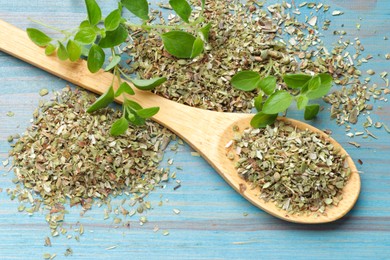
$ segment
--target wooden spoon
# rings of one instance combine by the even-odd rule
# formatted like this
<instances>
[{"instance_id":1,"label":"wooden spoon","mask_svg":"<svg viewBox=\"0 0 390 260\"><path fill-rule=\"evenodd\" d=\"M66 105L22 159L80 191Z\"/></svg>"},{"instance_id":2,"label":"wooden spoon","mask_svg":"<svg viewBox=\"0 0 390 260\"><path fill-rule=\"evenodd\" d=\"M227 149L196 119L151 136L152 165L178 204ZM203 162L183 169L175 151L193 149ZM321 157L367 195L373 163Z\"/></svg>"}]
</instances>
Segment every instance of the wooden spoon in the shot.
<instances>
[{"instance_id":1,"label":"wooden spoon","mask_svg":"<svg viewBox=\"0 0 390 260\"><path fill-rule=\"evenodd\" d=\"M253 204L276 217L292 222L303 223L322 223L329 222L339 219L351 210L357 199L360 191L360 178L352 159L348 156L347 161L352 173L348 182L343 190L343 198L337 207L328 207L326 214L317 217L302 215L289 215L284 211L279 209L271 202L266 203L258 197L260 189L249 189L250 185L238 176L234 166L234 161L227 159L225 146L233 136L232 128L235 124L242 130L248 127L252 115L239 113L225 113L209 111L186 106L147 92L136 90L136 95L131 97L145 107L160 106L160 112L152 119L170 129L184 140L194 149L199 152L222 177L238 192ZM85 61L71 62L67 61L62 62L53 56L46 56L43 49L32 43L25 32L5 22L0 20L0 50L16 57L55 75L95 93L102 94L112 82L112 74L102 71L92 74L88 70ZM330 140L333 145L340 150L343 155L348 153L334 140L323 132L307 124L294 120L280 117L279 120L287 121L301 129L309 129ZM117 102L122 103L122 99L118 97Z\"/></svg>"}]
</instances>

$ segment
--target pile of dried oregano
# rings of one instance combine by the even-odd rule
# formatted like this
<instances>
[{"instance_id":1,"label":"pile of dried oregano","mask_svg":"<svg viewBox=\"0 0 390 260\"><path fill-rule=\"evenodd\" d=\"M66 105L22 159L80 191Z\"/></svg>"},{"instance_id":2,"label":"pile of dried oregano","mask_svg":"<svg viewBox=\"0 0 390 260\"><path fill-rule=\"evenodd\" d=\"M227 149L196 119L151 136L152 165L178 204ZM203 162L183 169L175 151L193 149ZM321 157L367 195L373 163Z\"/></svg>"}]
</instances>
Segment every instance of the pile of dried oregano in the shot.
<instances>
[{"instance_id":1,"label":"pile of dried oregano","mask_svg":"<svg viewBox=\"0 0 390 260\"><path fill-rule=\"evenodd\" d=\"M135 196L135 202L139 202L138 213L151 208L149 203L144 203L143 198L163 181L167 181L169 177L166 171L157 167L161 160L163 151L169 142L172 134L164 128L153 122L147 122L145 126L135 127L130 127L125 134L118 137L112 137L109 133L112 122L120 117L119 111L108 108L97 114L90 114L85 111L96 99L95 95L77 89L73 91L68 87L55 94L55 100L41 103L41 108L34 113L35 117L33 123L14 145L10 153L13 158L13 166L16 177L15 182L22 183L25 188L19 186L10 193L13 198L17 197L20 201L30 203L29 208L23 205L19 207L19 211L25 211L31 214L39 209L42 202L50 211L47 218L54 235L58 235L57 227L61 226L66 211L64 206L69 200L71 206L80 204L84 210L90 209L95 199L104 202L111 195L115 196L123 194ZM124 216L133 214L122 205L120 211Z\"/></svg>"},{"instance_id":2,"label":"pile of dried oregano","mask_svg":"<svg viewBox=\"0 0 390 260\"><path fill-rule=\"evenodd\" d=\"M266 201L275 202L277 206L291 214L300 213L324 213L327 205L336 205L342 198L341 192L347 181L350 174L350 170L345 163L345 157L340 155L333 145L327 140L322 139L319 135L308 130L301 130L281 121L276 121L273 126L268 126L264 129L244 129L241 134L236 128L233 141L228 147L227 156L233 160L236 153L239 158L236 164L238 175L252 184L253 188L260 188L261 192L260 197Z\"/></svg>"}]
</instances>

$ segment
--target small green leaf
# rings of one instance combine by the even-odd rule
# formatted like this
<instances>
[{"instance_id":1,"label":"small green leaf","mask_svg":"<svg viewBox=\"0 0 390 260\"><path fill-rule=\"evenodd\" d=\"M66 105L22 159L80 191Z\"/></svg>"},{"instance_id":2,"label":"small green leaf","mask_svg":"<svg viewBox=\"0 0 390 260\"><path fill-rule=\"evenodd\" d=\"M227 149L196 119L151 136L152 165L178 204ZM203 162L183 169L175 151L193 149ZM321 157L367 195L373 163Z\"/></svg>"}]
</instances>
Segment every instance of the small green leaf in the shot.
<instances>
[{"instance_id":1,"label":"small green leaf","mask_svg":"<svg viewBox=\"0 0 390 260\"><path fill-rule=\"evenodd\" d=\"M105 37L100 40L99 45L100 46L103 48L109 48L114 47L124 42L128 36L128 33L126 29L123 25L119 25L118 28L113 31L107 31Z\"/></svg>"},{"instance_id":2,"label":"small green leaf","mask_svg":"<svg viewBox=\"0 0 390 260\"><path fill-rule=\"evenodd\" d=\"M263 95L261 94L259 95L258 96L254 98L254 105L256 109L258 112L262 110L263 104Z\"/></svg>"},{"instance_id":3,"label":"small green leaf","mask_svg":"<svg viewBox=\"0 0 390 260\"><path fill-rule=\"evenodd\" d=\"M130 95L134 95L135 93L133 89L131 87L127 82L125 82L121 83L121 84L117 90L115 94L115 97L117 97L123 93L126 93Z\"/></svg>"},{"instance_id":4,"label":"small green leaf","mask_svg":"<svg viewBox=\"0 0 390 260\"><path fill-rule=\"evenodd\" d=\"M89 27L83 27L85 28L81 28L76 34L74 38L74 40L83 44L93 44L97 36L96 32L93 28Z\"/></svg>"},{"instance_id":5,"label":"small green leaf","mask_svg":"<svg viewBox=\"0 0 390 260\"><path fill-rule=\"evenodd\" d=\"M313 90L308 90L308 93L307 91L306 96L310 99L315 99L320 98L326 95L330 90L332 86L332 82L333 80L331 76L329 74L323 73L324 74L320 74L317 76L321 79L321 83L320 85L317 89Z\"/></svg>"},{"instance_id":6,"label":"small green leaf","mask_svg":"<svg viewBox=\"0 0 390 260\"><path fill-rule=\"evenodd\" d=\"M69 56L66 48L61 42L57 42L59 43L59 47L57 52L57 56L60 60L64 60L68 59Z\"/></svg>"},{"instance_id":7,"label":"small green leaf","mask_svg":"<svg viewBox=\"0 0 390 260\"><path fill-rule=\"evenodd\" d=\"M131 122L135 121L135 115L130 111L132 110L126 109L125 110L125 115L126 121L127 119L130 123Z\"/></svg>"},{"instance_id":8,"label":"small green leaf","mask_svg":"<svg viewBox=\"0 0 390 260\"><path fill-rule=\"evenodd\" d=\"M245 91L250 91L254 90L257 86L259 81L260 81L260 77L259 73L253 71L245 70L247 71L242 71L235 74L230 81L233 86L237 89Z\"/></svg>"},{"instance_id":9,"label":"small green leaf","mask_svg":"<svg viewBox=\"0 0 390 260\"><path fill-rule=\"evenodd\" d=\"M135 101L126 99L124 103L127 108L129 108L133 111L137 111L138 110L143 109L141 105L136 102Z\"/></svg>"},{"instance_id":10,"label":"small green leaf","mask_svg":"<svg viewBox=\"0 0 390 260\"><path fill-rule=\"evenodd\" d=\"M95 101L87 110L88 113L91 113L100 109L103 108L107 107L110 103L114 101L114 90L112 86L110 86L108 90Z\"/></svg>"},{"instance_id":11,"label":"small green leaf","mask_svg":"<svg viewBox=\"0 0 390 260\"><path fill-rule=\"evenodd\" d=\"M191 58L195 58L196 57L201 53L202 53L204 48L204 44L203 40L199 37L197 37L194 42L192 48Z\"/></svg>"},{"instance_id":12,"label":"small green leaf","mask_svg":"<svg viewBox=\"0 0 390 260\"><path fill-rule=\"evenodd\" d=\"M91 25L89 21L88 20L84 20L80 23L79 28L81 29L82 28L91 27Z\"/></svg>"},{"instance_id":13,"label":"small green leaf","mask_svg":"<svg viewBox=\"0 0 390 260\"><path fill-rule=\"evenodd\" d=\"M136 111L136 114L142 118L146 119L151 117L158 113L159 109L159 107L152 107L148 108L144 108Z\"/></svg>"},{"instance_id":14,"label":"small green leaf","mask_svg":"<svg viewBox=\"0 0 390 260\"><path fill-rule=\"evenodd\" d=\"M122 17L119 9L117 9L113 11L105 18L104 23L104 24L106 31L112 31L116 29L117 29L121 22Z\"/></svg>"},{"instance_id":15,"label":"small green leaf","mask_svg":"<svg viewBox=\"0 0 390 260\"><path fill-rule=\"evenodd\" d=\"M48 55L48 56L53 54L57 48L58 47L52 44L48 44L45 49L45 54Z\"/></svg>"},{"instance_id":16,"label":"small green leaf","mask_svg":"<svg viewBox=\"0 0 390 260\"><path fill-rule=\"evenodd\" d=\"M112 125L110 130L110 134L114 136L118 136L125 133L128 128L128 122L125 117L121 117L121 118L115 121Z\"/></svg>"},{"instance_id":17,"label":"small green leaf","mask_svg":"<svg viewBox=\"0 0 390 260\"><path fill-rule=\"evenodd\" d=\"M122 58L118 55L114 55L112 58L112 59L105 69L105 71L108 71L115 67L120 61L121 59Z\"/></svg>"},{"instance_id":18,"label":"small green leaf","mask_svg":"<svg viewBox=\"0 0 390 260\"><path fill-rule=\"evenodd\" d=\"M261 88L260 89L264 91L267 95L271 95L274 91L276 87L276 78L273 76L269 76L265 78L264 78L259 81L257 86Z\"/></svg>"},{"instance_id":19,"label":"small green leaf","mask_svg":"<svg viewBox=\"0 0 390 260\"><path fill-rule=\"evenodd\" d=\"M318 75L314 77L308 82L308 90L310 91L314 91L319 88L319 87L321 84L321 79Z\"/></svg>"},{"instance_id":20,"label":"small green leaf","mask_svg":"<svg viewBox=\"0 0 390 260\"><path fill-rule=\"evenodd\" d=\"M304 109L307 105L309 100L306 95L299 95L297 98L297 108L300 110Z\"/></svg>"},{"instance_id":21,"label":"small green leaf","mask_svg":"<svg viewBox=\"0 0 390 260\"><path fill-rule=\"evenodd\" d=\"M91 25L96 25L101 21L102 17L101 9L95 0L85 0L85 2L87 10L88 15L88 19Z\"/></svg>"},{"instance_id":22,"label":"small green leaf","mask_svg":"<svg viewBox=\"0 0 390 260\"><path fill-rule=\"evenodd\" d=\"M333 80L332 76L327 73L322 73L318 75L320 77L321 81L321 85L327 87L331 86L333 82Z\"/></svg>"},{"instance_id":23,"label":"small green leaf","mask_svg":"<svg viewBox=\"0 0 390 260\"><path fill-rule=\"evenodd\" d=\"M300 88L306 85L311 78L313 78L309 75L303 74L287 74L283 76L284 83L285 82L289 88Z\"/></svg>"},{"instance_id":24,"label":"small green leaf","mask_svg":"<svg viewBox=\"0 0 390 260\"><path fill-rule=\"evenodd\" d=\"M167 79L164 77L157 77L159 78L146 79L148 80L142 79L133 79L131 80L135 87L136 86L138 89L143 90L151 90L165 82Z\"/></svg>"},{"instance_id":25,"label":"small green leaf","mask_svg":"<svg viewBox=\"0 0 390 260\"><path fill-rule=\"evenodd\" d=\"M170 0L169 3L173 9L178 15L181 19L187 23L189 23L189 18L191 14L192 10L191 6L190 6L186 0Z\"/></svg>"},{"instance_id":26,"label":"small green leaf","mask_svg":"<svg viewBox=\"0 0 390 260\"><path fill-rule=\"evenodd\" d=\"M81 48L77 43L72 40L69 40L67 46L67 50L69 57L69 58L71 61L75 61L79 59L81 54Z\"/></svg>"},{"instance_id":27,"label":"small green leaf","mask_svg":"<svg viewBox=\"0 0 390 260\"><path fill-rule=\"evenodd\" d=\"M211 22L210 22L204 26L199 30L199 34L204 42L208 42L209 36L209 32L211 28Z\"/></svg>"},{"instance_id":28,"label":"small green leaf","mask_svg":"<svg viewBox=\"0 0 390 260\"><path fill-rule=\"evenodd\" d=\"M135 114L130 114L130 112L127 118L131 123L138 126L143 125L144 125L146 120L143 118L142 118Z\"/></svg>"},{"instance_id":29,"label":"small green leaf","mask_svg":"<svg viewBox=\"0 0 390 260\"><path fill-rule=\"evenodd\" d=\"M149 18L148 14L149 12L149 8L147 0L121 0L121 2L125 8L138 17L144 20L148 20Z\"/></svg>"},{"instance_id":30,"label":"small green leaf","mask_svg":"<svg viewBox=\"0 0 390 260\"><path fill-rule=\"evenodd\" d=\"M312 105L307 105L305 108L304 115L304 119L306 120L310 120L314 118L318 114L320 107L318 104L314 104Z\"/></svg>"},{"instance_id":31,"label":"small green leaf","mask_svg":"<svg viewBox=\"0 0 390 260\"><path fill-rule=\"evenodd\" d=\"M105 59L105 54L103 50L100 46L94 44L91 48L88 55L87 65L90 72L94 73L98 71L103 66Z\"/></svg>"},{"instance_id":32,"label":"small green leaf","mask_svg":"<svg viewBox=\"0 0 390 260\"><path fill-rule=\"evenodd\" d=\"M145 124L145 119L140 117L141 116L137 115L137 111L142 109L142 108L137 102L130 100L125 100L124 104L125 104L126 117L132 124L137 125L141 125Z\"/></svg>"},{"instance_id":33,"label":"small green leaf","mask_svg":"<svg viewBox=\"0 0 390 260\"><path fill-rule=\"evenodd\" d=\"M263 128L274 123L278 115L279 114L266 114L260 111L252 118L250 123L253 128Z\"/></svg>"},{"instance_id":34,"label":"small green leaf","mask_svg":"<svg viewBox=\"0 0 390 260\"><path fill-rule=\"evenodd\" d=\"M52 40L51 38L41 31L37 29L33 28L27 28L26 30L29 38L32 41L37 45L43 47L48 45Z\"/></svg>"},{"instance_id":35,"label":"small green leaf","mask_svg":"<svg viewBox=\"0 0 390 260\"><path fill-rule=\"evenodd\" d=\"M286 91L278 91L269 96L268 98L265 102L263 106L262 111L266 114L277 114L277 113L285 111L290 105L293 99L293 97Z\"/></svg>"},{"instance_id":36,"label":"small green leaf","mask_svg":"<svg viewBox=\"0 0 390 260\"><path fill-rule=\"evenodd\" d=\"M162 38L164 45L165 49L172 55L178 58L190 58L192 53L192 49L194 44L195 38L193 35L186 32L180 31L171 31L166 33L162 34Z\"/></svg>"}]
</instances>

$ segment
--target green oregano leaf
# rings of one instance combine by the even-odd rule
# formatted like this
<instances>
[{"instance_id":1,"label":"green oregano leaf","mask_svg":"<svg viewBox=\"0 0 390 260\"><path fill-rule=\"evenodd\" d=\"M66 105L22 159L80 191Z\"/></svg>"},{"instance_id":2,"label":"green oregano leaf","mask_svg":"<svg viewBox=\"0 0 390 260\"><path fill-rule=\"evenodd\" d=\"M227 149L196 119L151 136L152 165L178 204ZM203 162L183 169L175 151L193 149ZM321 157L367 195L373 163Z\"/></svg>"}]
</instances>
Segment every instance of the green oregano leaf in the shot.
<instances>
[{"instance_id":1,"label":"green oregano leaf","mask_svg":"<svg viewBox=\"0 0 390 260\"><path fill-rule=\"evenodd\" d=\"M111 48L116 46L124 42L128 36L128 33L126 29L123 25L119 25L118 28L112 31L107 31L105 37L100 40L99 45L100 46L103 48Z\"/></svg>"},{"instance_id":2,"label":"green oregano leaf","mask_svg":"<svg viewBox=\"0 0 390 260\"><path fill-rule=\"evenodd\" d=\"M277 113L285 111L290 105L293 99L293 97L286 91L277 91L267 98L263 106L262 111L266 114L277 114Z\"/></svg>"},{"instance_id":3,"label":"green oregano leaf","mask_svg":"<svg viewBox=\"0 0 390 260\"><path fill-rule=\"evenodd\" d=\"M310 75L302 74L287 74L283 76L284 83L285 82L289 88L301 88L305 86L312 77Z\"/></svg>"},{"instance_id":4,"label":"green oregano leaf","mask_svg":"<svg viewBox=\"0 0 390 260\"><path fill-rule=\"evenodd\" d=\"M137 126L143 125L145 124L145 120L146 119L142 118L135 113L136 114L128 113L127 119L133 124Z\"/></svg>"},{"instance_id":5,"label":"green oregano leaf","mask_svg":"<svg viewBox=\"0 0 390 260\"><path fill-rule=\"evenodd\" d=\"M314 91L319 88L319 87L321 84L321 79L318 75L314 77L309 80L308 85L308 90L310 91Z\"/></svg>"},{"instance_id":6,"label":"green oregano leaf","mask_svg":"<svg viewBox=\"0 0 390 260\"><path fill-rule=\"evenodd\" d=\"M117 29L121 22L122 17L119 9L117 9L113 11L105 18L104 23L104 24L106 31L112 31L116 29Z\"/></svg>"},{"instance_id":7,"label":"green oregano leaf","mask_svg":"<svg viewBox=\"0 0 390 260\"><path fill-rule=\"evenodd\" d=\"M91 25L96 25L101 21L102 17L101 9L95 0L85 0L86 8L87 8L88 20Z\"/></svg>"},{"instance_id":8,"label":"green oregano leaf","mask_svg":"<svg viewBox=\"0 0 390 260\"><path fill-rule=\"evenodd\" d=\"M307 105L305 108L304 115L304 119L306 120L310 120L314 118L319 112L320 106L317 104L313 104L311 105Z\"/></svg>"},{"instance_id":9,"label":"green oregano leaf","mask_svg":"<svg viewBox=\"0 0 390 260\"><path fill-rule=\"evenodd\" d=\"M205 6L205 0L201 0L202 5L201 6L202 10L204 10Z\"/></svg>"},{"instance_id":10,"label":"green oregano leaf","mask_svg":"<svg viewBox=\"0 0 390 260\"><path fill-rule=\"evenodd\" d=\"M91 113L100 109L103 108L107 107L110 103L114 101L114 91L113 86L110 86L107 91L96 100L87 110L88 113Z\"/></svg>"},{"instance_id":11,"label":"green oregano leaf","mask_svg":"<svg viewBox=\"0 0 390 260\"><path fill-rule=\"evenodd\" d=\"M165 49L172 55L178 58L190 58L192 53L193 43L194 45L195 38L193 35L186 32L180 31L174 31L176 30L162 34L162 38L164 45Z\"/></svg>"},{"instance_id":12,"label":"green oregano leaf","mask_svg":"<svg viewBox=\"0 0 390 260\"><path fill-rule=\"evenodd\" d=\"M211 28L211 22L210 22L204 26L199 30L199 34L202 39L204 42L208 42L209 36L209 32Z\"/></svg>"},{"instance_id":13,"label":"green oregano leaf","mask_svg":"<svg viewBox=\"0 0 390 260\"><path fill-rule=\"evenodd\" d=\"M143 109L142 106L135 101L126 99L124 102L125 106L126 107L132 111L134 112L138 110Z\"/></svg>"},{"instance_id":14,"label":"green oregano leaf","mask_svg":"<svg viewBox=\"0 0 390 260\"><path fill-rule=\"evenodd\" d=\"M149 12L149 8L147 0L121 0L121 2L125 8L138 17L144 20L148 20L149 18L148 14Z\"/></svg>"},{"instance_id":15,"label":"green oregano leaf","mask_svg":"<svg viewBox=\"0 0 390 260\"><path fill-rule=\"evenodd\" d=\"M254 106L255 108L258 112L262 110L263 102L263 95L261 94L259 95L258 96L254 98Z\"/></svg>"},{"instance_id":16,"label":"green oregano leaf","mask_svg":"<svg viewBox=\"0 0 390 260\"><path fill-rule=\"evenodd\" d=\"M124 106L125 104L125 109L126 113L125 116L132 124L137 125L141 125L145 124L145 119L141 117L137 114L137 111L143 109L138 103L132 100L129 100L125 99Z\"/></svg>"},{"instance_id":17,"label":"green oregano leaf","mask_svg":"<svg viewBox=\"0 0 390 260\"><path fill-rule=\"evenodd\" d=\"M75 41L71 40L69 40L67 46L67 50L69 57L69 59L73 62L79 59L81 54L81 48Z\"/></svg>"},{"instance_id":18,"label":"green oregano leaf","mask_svg":"<svg viewBox=\"0 0 390 260\"><path fill-rule=\"evenodd\" d=\"M247 71L242 71L235 74L230 81L233 87L240 90L247 91L251 91L255 89L258 85L259 80L260 82L260 77L259 73L253 71L245 70Z\"/></svg>"},{"instance_id":19,"label":"green oregano leaf","mask_svg":"<svg viewBox=\"0 0 390 260\"><path fill-rule=\"evenodd\" d=\"M202 53L204 48L204 44L203 40L199 37L197 37L194 42L192 48L191 58L195 58L196 57Z\"/></svg>"},{"instance_id":20,"label":"green oregano leaf","mask_svg":"<svg viewBox=\"0 0 390 260\"><path fill-rule=\"evenodd\" d=\"M89 51L87 62L87 65L90 72L94 73L98 71L103 65L105 60L105 54L102 48L99 46L95 44L94 44Z\"/></svg>"},{"instance_id":21,"label":"green oregano leaf","mask_svg":"<svg viewBox=\"0 0 390 260\"><path fill-rule=\"evenodd\" d=\"M91 27L91 25L89 21L88 20L84 20L80 23L79 28L81 29L82 28Z\"/></svg>"},{"instance_id":22,"label":"green oregano leaf","mask_svg":"<svg viewBox=\"0 0 390 260\"><path fill-rule=\"evenodd\" d=\"M57 48L58 47L53 44L49 43L46 47L45 50L45 54L48 55L48 56L53 54Z\"/></svg>"},{"instance_id":23,"label":"green oregano leaf","mask_svg":"<svg viewBox=\"0 0 390 260\"><path fill-rule=\"evenodd\" d=\"M115 67L121 60L121 57L118 55L114 55L112 58L112 59L105 69L105 71L108 71Z\"/></svg>"},{"instance_id":24,"label":"green oregano leaf","mask_svg":"<svg viewBox=\"0 0 390 260\"><path fill-rule=\"evenodd\" d=\"M124 116L128 122L132 122L135 121L135 116L129 108L125 108L124 115Z\"/></svg>"},{"instance_id":25,"label":"green oregano leaf","mask_svg":"<svg viewBox=\"0 0 390 260\"><path fill-rule=\"evenodd\" d=\"M320 77L321 81L321 86L326 87L330 87L332 85L333 81L333 79L331 75L327 73L322 73L317 75Z\"/></svg>"},{"instance_id":26,"label":"green oregano leaf","mask_svg":"<svg viewBox=\"0 0 390 260\"><path fill-rule=\"evenodd\" d=\"M299 95L297 98L296 103L297 101L297 108L300 110L304 109L307 105L309 100L306 95Z\"/></svg>"},{"instance_id":27,"label":"green oregano leaf","mask_svg":"<svg viewBox=\"0 0 390 260\"><path fill-rule=\"evenodd\" d=\"M276 87L276 77L272 76L267 76L259 81L257 86L261 88L260 89L264 91L267 95L271 95L274 91Z\"/></svg>"},{"instance_id":28,"label":"green oregano leaf","mask_svg":"<svg viewBox=\"0 0 390 260\"><path fill-rule=\"evenodd\" d=\"M279 114L266 114L260 111L252 118L250 123L253 128L263 128L274 123L278 115Z\"/></svg>"},{"instance_id":29,"label":"green oregano leaf","mask_svg":"<svg viewBox=\"0 0 390 260\"><path fill-rule=\"evenodd\" d=\"M148 108L144 108L136 111L136 114L140 117L146 119L151 117L158 113L159 109L159 107L152 107Z\"/></svg>"},{"instance_id":30,"label":"green oregano leaf","mask_svg":"<svg viewBox=\"0 0 390 260\"><path fill-rule=\"evenodd\" d=\"M64 60L68 59L69 56L66 48L61 42L57 42L59 43L59 47L57 52L57 56L60 60Z\"/></svg>"},{"instance_id":31,"label":"green oregano leaf","mask_svg":"<svg viewBox=\"0 0 390 260\"><path fill-rule=\"evenodd\" d=\"M131 80L135 87L136 86L138 89L143 90L151 90L165 82L167 80L166 77L155 77L157 78L145 79L133 79Z\"/></svg>"},{"instance_id":32,"label":"green oregano leaf","mask_svg":"<svg viewBox=\"0 0 390 260\"><path fill-rule=\"evenodd\" d=\"M83 44L87 44L86 45L94 43L95 40L97 36L96 32L93 28L89 27L83 27L77 32L74 38L74 40Z\"/></svg>"},{"instance_id":33,"label":"green oregano leaf","mask_svg":"<svg viewBox=\"0 0 390 260\"><path fill-rule=\"evenodd\" d=\"M192 10L191 6L190 6L186 0L170 0L169 3L173 9L178 15L181 19L187 23L189 23L189 18L191 14Z\"/></svg>"},{"instance_id":34,"label":"green oregano leaf","mask_svg":"<svg viewBox=\"0 0 390 260\"><path fill-rule=\"evenodd\" d=\"M117 97L121 95L122 93L126 93L130 95L134 95L135 93L133 89L131 87L127 82L122 82L119 87L115 93L115 97Z\"/></svg>"},{"instance_id":35,"label":"green oregano leaf","mask_svg":"<svg viewBox=\"0 0 390 260\"><path fill-rule=\"evenodd\" d=\"M27 34L31 41L32 41L37 45L43 47L48 45L52 40L52 38L51 38L41 31L37 29L33 28L26 28Z\"/></svg>"},{"instance_id":36,"label":"green oregano leaf","mask_svg":"<svg viewBox=\"0 0 390 260\"><path fill-rule=\"evenodd\" d=\"M326 95L330 90L332 86L332 82L333 80L331 76L329 74L323 73L324 74L319 74L318 76L320 79L321 83L317 89L311 90L309 89L306 94L306 96L310 99L315 99L320 98Z\"/></svg>"},{"instance_id":37,"label":"green oregano leaf","mask_svg":"<svg viewBox=\"0 0 390 260\"><path fill-rule=\"evenodd\" d=\"M125 117L121 117L121 118L115 121L111 127L110 132L110 134L114 136L118 136L125 133L128 128L129 125L128 122Z\"/></svg>"}]
</instances>

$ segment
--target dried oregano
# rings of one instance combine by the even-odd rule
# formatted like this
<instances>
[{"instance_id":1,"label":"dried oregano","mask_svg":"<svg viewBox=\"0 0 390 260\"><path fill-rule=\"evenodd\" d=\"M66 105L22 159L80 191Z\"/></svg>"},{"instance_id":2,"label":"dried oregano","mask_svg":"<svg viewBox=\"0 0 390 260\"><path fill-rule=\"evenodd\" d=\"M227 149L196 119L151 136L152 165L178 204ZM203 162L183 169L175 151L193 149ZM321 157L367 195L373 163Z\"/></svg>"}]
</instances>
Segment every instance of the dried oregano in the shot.
<instances>
[{"instance_id":1,"label":"dried oregano","mask_svg":"<svg viewBox=\"0 0 390 260\"><path fill-rule=\"evenodd\" d=\"M17 198L23 203L30 203L32 207L19 209L31 214L38 210L42 203L51 210L46 219L49 223L54 235L58 235L58 223L63 221L65 210L63 205L69 202L72 206L80 203L84 210L91 208L94 198L109 204L109 195L133 194L141 202L144 197L164 180L168 175L166 171L157 167L162 158L162 149L170 139L171 133L157 124L149 121L144 126L132 126L122 135L118 137L110 136L111 123L120 117L120 112L111 108L106 108L97 113L87 113L86 110L96 99L95 95L82 91L77 90L73 91L68 87L60 93L56 93L54 101L42 102L40 111L36 113L33 123L14 145L10 153L13 158L13 166L16 177L15 182L23 185L18 185L13 191L9 191L11 198ZM129 212L123 208L121 212ZM144 208L143 203L139 207Z\"/></svg>"},{"instance_id":2,"label":"dried oregano","mask_svg":"<svg viewBox=\"0 0 390 260\"><path fill-rule=\"evenodd\" d=\"M342 197L341 192L347 181L350 174L350 169L346 167L344 155L340 155L333 145L327 140L308 130L300 130L293 126L277 120L273 126L268 126L264 129L246 129L241 133L236 131L232 143L226 147L231 150L227 152L230 159L234 159L234 152L239 158L236 165L239 176L252 184L252 188L257 188L261 190L260 198L274 203L282 209L292 214L306 212L324 213L327 206L333 205L337 206Z\"/></svg>"},{"instance_id":3,"label":"dried oregano","mask_svg":"<svg viewBox=\"0 0 390 260\"><path fill-rule=\"evenodd\" d=\"M384 95L389 83L384 90L375 85L361 79L362 72L357 68L373 56L362 57L364 47L359 39L346 39L345 34L334 32L335 42L330 46L324 46L322 30L328 30L331 21L326 19L321 25L317 18L317 12L327 12L331 7L322 4L294 6L286 2L266 6L257 1L248 1L244 4L234 1L206 1L205 23L210 22L209 40L205 47L205 52L195 59L189 60L174 58L163 49L163 43L158 34L149 33L146 37L141 31L132 33L132 39L124 50L128 53L130 68L123 68L128 73L135 73L143 78L167 77L167 82L157 87L154 91L161 96L192 106L219 111L234 111L249 112L254 105L253 100L256 96L256 92L241 92L231 86L230 80L238 71L252 70L264 77L271 75L277 77L277 89L286 89L281 76L290 73L318 74L327 73L331 75L335 83L342 86L326 97L325 101L331 104L331 116L339 124L355 123L359 114L372 109L372 105L368 104L370 98L387 101ZM306 20L297 7L316 9ZM180 21L173 16L168 16L167 24L172 25ZM200 12L194 9L192 16L196 19ZM159 21L164 21L163 16L154 18Z\"/></svg>"}]
</instances>

